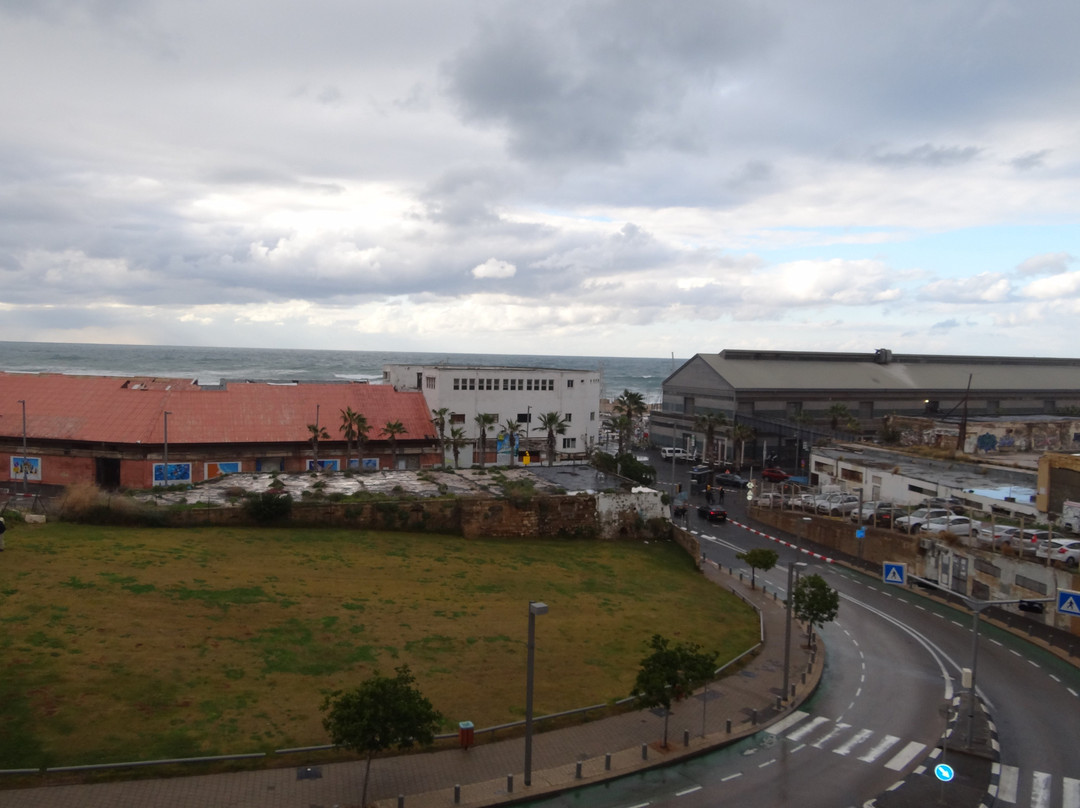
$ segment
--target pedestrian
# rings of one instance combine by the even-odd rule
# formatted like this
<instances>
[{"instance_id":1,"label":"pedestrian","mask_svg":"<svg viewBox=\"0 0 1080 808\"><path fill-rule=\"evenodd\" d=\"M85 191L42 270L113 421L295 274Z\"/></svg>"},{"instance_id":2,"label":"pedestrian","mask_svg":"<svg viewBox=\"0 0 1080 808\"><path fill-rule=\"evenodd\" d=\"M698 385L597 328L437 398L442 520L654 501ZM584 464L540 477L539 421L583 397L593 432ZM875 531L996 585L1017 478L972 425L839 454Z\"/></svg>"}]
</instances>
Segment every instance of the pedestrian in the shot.
<instances>
[{"instance_id":1,"label":"pedestrian","mask_svg":"<svg viewBox=\"0 0 1080 808\"><path fill-rule=\"evenodd\" d=\"M721 488L718 491L719 503L722 504L724 503L724 490L725 489Z\"/></svg>"},{"instance_id":2,"label":"pedestrian","mask_svg":"<svg viewBox=\"0 0 1080 808\"><path fill-rule=\"evenodd\" d=\"M6 525L3 518L4 517L0 517L0 551L3 551L5 549L4 540L4 534L6 530Z\"/></svg>"}]
</instances>

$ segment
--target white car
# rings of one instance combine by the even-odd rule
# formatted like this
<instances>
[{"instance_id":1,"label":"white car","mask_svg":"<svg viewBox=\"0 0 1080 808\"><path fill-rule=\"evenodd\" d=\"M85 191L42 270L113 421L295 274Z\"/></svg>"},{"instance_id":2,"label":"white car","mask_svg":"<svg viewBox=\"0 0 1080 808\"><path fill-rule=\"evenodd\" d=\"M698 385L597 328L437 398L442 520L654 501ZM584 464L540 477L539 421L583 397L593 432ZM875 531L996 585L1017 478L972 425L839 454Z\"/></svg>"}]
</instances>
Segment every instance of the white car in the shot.
<instances>
[{"instance_id":1,"label":"white car","mask_svg":"<svg viewBox=\"0 0 1080 808\"><path fill-rule=\"evenodd\" d=\"M901 517L894 522L896 529L908 532L914 532L918 530L923 523L931 519L940 518L950 515L951 512L945 509L933 509L921 508L912 512L909 516Z\"/></svg>"},{"instance_id":2,"label":"white car","mask_svg":"<svg viewBox=\"0 0 1080 808\"><path fill-rule=\"evenodd\" d=\"M966 536L979 531L981 523L966 516L951 514L931 519L923 522L920 528L923 532L934 534L949 534L959 536Z\"/></svg>"},{"instance_id":3,"label":"white car","mask_svg":"<svg viewBox=\"0 0 1080 808\"><path fill-rule=\"evenodd\" d=\"M985 526L980 529L976 537L977 541L981 544L988 544L993 548L999 548L1007 544L1014 546L1021 531L1019 527L1013 526L999 526L994 527Z\"/></svg>"},{"instance_id":4,"label":"white car","mask_svg":"<svg viewBox=\"0 0 1080 808\"><path fill-rule=\"evenodd\" d=\"M1049 553L1050 560L1059 562L1070 567L1077 567L1080 562L1080 540L1069 538L1052 538L1049 543L1043 542L1035 552L1036 557L1045 559Z\"/></svg>"},{"instance_id":5,"label":"white car","mask_svg":"<svg viewBox=\"0 0 1080 808\"><path fill-rule=\"evenodd\" d=\"M859 507L859 499L857 496L848 494L832 494L825 501L819 500L817 504L817 511L821 513L826 513L833 516L839 516L848 514Z\"/></svg>"},{"instance_id":6,"label":"white car","mask_svg":"<svg viewBox=\"0 0 1080 808\"><path fill-rule=\"evenodd\" d=\"M663 447L661 450L661 458L668 460L676 460L685 461L689 459L688 454L685 449L672 447Z\"/></svg>"}]
</instances>

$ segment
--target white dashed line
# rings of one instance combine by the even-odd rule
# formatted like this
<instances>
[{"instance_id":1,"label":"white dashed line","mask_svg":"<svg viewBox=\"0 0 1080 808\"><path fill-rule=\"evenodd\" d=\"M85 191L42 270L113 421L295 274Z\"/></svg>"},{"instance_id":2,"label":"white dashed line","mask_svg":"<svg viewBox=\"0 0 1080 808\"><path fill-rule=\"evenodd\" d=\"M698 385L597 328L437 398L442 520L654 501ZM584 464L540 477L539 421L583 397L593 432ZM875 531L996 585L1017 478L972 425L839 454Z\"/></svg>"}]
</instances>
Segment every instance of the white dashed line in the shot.
<instances>
[{"instance_id":1,"label":"white dashed line","mask_svg":"<svg viewBox=\"0 0 1080 808\"><path fill-rule=\"evenodd\" d=\"M702 789L702 785L698 785L676 792L675 796L679 797L687 795L693 793Z\"/></svg>"},{"instance_id":2,"label":"white dashed line","mask_svg":"<svg viewBox=\"0 0 1080 808\"><path fill-rule=\"evenodd\" d=\"M721 782L726 782L741 776L742 775L741 771L727 776L721 779Z\"/></svg>"}]
</instances>

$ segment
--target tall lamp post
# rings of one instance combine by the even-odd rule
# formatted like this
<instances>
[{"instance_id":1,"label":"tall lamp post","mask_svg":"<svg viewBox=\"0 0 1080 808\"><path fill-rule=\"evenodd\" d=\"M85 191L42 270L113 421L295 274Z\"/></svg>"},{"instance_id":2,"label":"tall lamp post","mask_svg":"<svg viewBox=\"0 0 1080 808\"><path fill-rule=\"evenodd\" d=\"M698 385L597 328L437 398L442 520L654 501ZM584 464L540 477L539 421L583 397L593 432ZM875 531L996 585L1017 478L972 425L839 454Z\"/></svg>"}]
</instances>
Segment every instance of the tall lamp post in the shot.
<instances>
[{"instance_id":1,"label":"tall lamp post","mask_svg":"<svg viewBox=\"0 0 1080 808\"><path fill-rule=\"evenodd\" d=\"M530 601L529 608L527 655L526 714L525 727L524 780L524 785L531 786L532 752L533 689L534 683L535 627L535 619L537 615L543 615L548 613L548 605L542 602Z\"/></svg>"},{"instance_id":2,"label":"tall lamp post","mask_svg":"<svg viewBox=\"0 0 1080 808\"><path fill-rule=\"evenodd\" d=\"M23 456L22 461L23 483L22 487L24 497L27 496L27 480L28 474L27 441L26 410L26 400L18 400L22 408L22 424L23 446Z\"/></svg>"},{"instance_id":3,"label":"tall lamp post","mask_svg":"<svg viewBox=\"0 0 1080 808\"><path fill-rule=\"evenodd\" d=\"M168 477L169 473L168 454L168 416L172 413L168 411L163 411L163 418L164 423L163 428L163 487L167 487L169 482Z\"/></svg>"},{"instance_id":4,"label":"tall lamp post","mask_svg":"<svg viewBox=\"0 0 1080 808\"><path fill-rule=\"evenodd\" d=\"M791 631L792 621L792 605L794 586L797 578L796 573L797 569L800 571L808 565L804 562L789 563L788 570L788 579L786 605L786 619L784 653L783 700L787 701L789 697Z\"/></svg>"}]
</instances>

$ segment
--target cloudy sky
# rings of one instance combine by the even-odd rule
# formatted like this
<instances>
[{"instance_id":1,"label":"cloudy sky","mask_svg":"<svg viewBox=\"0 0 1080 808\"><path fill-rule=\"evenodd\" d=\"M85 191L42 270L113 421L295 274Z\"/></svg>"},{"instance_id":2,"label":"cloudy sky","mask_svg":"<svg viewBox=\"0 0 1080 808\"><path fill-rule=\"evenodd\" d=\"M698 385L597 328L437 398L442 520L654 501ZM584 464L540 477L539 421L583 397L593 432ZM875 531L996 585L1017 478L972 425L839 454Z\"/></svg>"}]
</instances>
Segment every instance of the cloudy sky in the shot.
<instances>
[{"instance_id":1,"label":"cloudy sky","mask_svg":"<svg viewBox=\"0 0 1080 808\"><path fill-rule=\"evenodd\" d=\"M1080 356L1080 4L1073 0L752 0L604 1L420 0L0 0L0 340L630 356L684 356L730 348L756 348Z\"/></svg>"}]
</instances>

